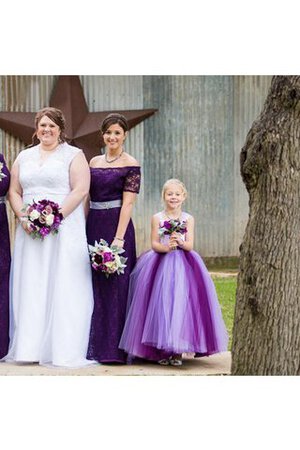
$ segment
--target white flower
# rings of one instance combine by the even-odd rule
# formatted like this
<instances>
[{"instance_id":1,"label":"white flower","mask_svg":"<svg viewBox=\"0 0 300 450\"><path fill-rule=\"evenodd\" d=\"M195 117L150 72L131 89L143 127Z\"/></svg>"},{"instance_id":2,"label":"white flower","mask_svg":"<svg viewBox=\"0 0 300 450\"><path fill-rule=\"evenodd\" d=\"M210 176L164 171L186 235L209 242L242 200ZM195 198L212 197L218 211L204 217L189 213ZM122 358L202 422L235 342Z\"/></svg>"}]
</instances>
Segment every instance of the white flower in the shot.
<instances>
[{"instance_id":1,"label":"white flower","mask_svg":"<svg viewBox=\"0 0 300 450\"><path fill-rule=\"evenodd\" d=\"M118 254L115 254L115 262L117 267L120 267L121 266L121 262L120 257Z\"/></svg>"},{"instance_id":2,"label":"white flower","mask_svg":"<svg viewBox=\"0 0 300 450\"><path fill-rule=\"evenodd\" d=\"M36 210L33 210L29 215L30 220L35 220L39 218L40 217L40 213Z\"/></svg>"},{"instance_id":3,"label":"white flower","mask_svg":"<svg viewBox=\"0 0 300 450\"><path fill-rule=\"evenodd\" d=\"M3 164L4 163L0 163L0 181L3 181L1 180L7 176L2 172Z\"/></svg>"},{"instance_id":4,"label":"white flower","mask_svg":"<svg viewBox=\"0 0 300 450\"><path fill-rule=\"evenodd\" d=\"M46 225L51 226L53 224L54 220L54 214L50 214L48 215L47 215L45 219L46 219Z\"/></svg>"}]
</instances>

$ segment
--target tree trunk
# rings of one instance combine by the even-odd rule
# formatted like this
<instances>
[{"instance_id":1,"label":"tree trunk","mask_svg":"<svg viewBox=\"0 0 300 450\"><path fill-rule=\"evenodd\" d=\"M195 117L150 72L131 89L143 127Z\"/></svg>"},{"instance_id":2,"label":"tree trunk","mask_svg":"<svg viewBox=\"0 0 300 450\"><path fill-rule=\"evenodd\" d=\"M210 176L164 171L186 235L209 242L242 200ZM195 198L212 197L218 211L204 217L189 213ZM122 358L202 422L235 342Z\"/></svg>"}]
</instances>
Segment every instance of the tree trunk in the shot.
<instances>
[{"instance_id":1,"label":"tree trunk","mask_svg":"<svg viewBox=\"0 0 300 450\"><path fill-rule=\"evenodd\" d=\"M241 153L241 173L249 195L249 218L241 248L241 252L233 335L232 358L232 375L300 375L300 260L299 256L300 242L300 76L275 76L273 80L261 115L252 125Z\"/></svg>"}]
</instances>

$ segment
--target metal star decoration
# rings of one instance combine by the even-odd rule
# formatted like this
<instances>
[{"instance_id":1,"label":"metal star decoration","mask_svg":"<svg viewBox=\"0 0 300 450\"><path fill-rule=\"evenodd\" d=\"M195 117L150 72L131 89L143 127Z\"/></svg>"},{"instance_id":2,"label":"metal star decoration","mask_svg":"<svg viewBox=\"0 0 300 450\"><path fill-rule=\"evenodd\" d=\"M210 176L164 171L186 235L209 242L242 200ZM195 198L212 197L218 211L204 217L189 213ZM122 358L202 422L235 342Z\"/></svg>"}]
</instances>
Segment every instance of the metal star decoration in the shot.
<instances>
[{"instance_id":1,"label":"metal star decoration","mask_svg":"<svg viewBox=\"0 0 300 450\"><path fill-rule=\"evenodd\" d=\"M99 148L104 147L104 143L100 131L100 125L105 116L114 111L89 112L84 96L82 87L78 76L59 76L57 83L50 99L49 106L55 107L63 111L66 121L66 134L70 143L82 149L85 153L88 160L99 153ZM0 128L22 141L27 145L32 142L32 136L35 130L34 123L35 112L0 112ZM129 124L130 129L149 117L155 113L158 109L143 109L141 110L119 110L117 111L125 116Z\"/></svg>"}]
</instances>

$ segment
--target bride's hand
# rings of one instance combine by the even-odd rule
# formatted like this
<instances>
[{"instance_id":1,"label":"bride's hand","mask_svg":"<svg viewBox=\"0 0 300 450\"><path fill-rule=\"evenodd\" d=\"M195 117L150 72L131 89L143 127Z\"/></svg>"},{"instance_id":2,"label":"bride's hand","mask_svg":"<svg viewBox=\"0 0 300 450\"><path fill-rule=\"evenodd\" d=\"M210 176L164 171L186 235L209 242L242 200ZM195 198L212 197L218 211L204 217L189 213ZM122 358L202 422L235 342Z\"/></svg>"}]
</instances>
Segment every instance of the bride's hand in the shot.
<instances>
[{"instance_id":1,"label":"bride's hand","mask_svg":"<svg viewBox=\"0 0 300 450\"><path fill-rule=\"evenodd\" d=\"M21 225L25 232L29 235L31 234L31 232L29 228L28 227L28 220L26 219L21 221Z\"/></svg>"}]
</instances>

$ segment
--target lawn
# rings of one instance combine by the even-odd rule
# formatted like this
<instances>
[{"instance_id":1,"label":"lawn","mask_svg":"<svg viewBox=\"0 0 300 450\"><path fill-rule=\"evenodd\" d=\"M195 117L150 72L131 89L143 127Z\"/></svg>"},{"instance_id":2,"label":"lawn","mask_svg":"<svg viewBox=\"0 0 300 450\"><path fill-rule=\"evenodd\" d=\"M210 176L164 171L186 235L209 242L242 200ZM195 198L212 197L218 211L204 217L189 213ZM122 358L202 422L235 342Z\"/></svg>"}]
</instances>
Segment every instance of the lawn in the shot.
<instances>
[{"instance_id":1,"label":"lawn","mask_svg":"<svg viewBox=\"0 0 300 450\"><path fill-rule=\"evenodd\" d=\"M221 306L223 316L229 336L229 341L228 350L231 350L232 338L232 333L234 313L235 300L236 290L236 285L237 281L236 277L212 277L215 285L218 297L219 302Z\"/></svg>"}]
</instances>

